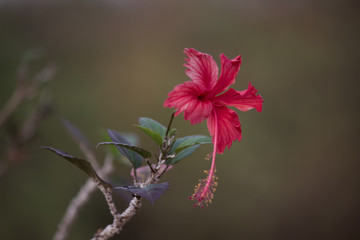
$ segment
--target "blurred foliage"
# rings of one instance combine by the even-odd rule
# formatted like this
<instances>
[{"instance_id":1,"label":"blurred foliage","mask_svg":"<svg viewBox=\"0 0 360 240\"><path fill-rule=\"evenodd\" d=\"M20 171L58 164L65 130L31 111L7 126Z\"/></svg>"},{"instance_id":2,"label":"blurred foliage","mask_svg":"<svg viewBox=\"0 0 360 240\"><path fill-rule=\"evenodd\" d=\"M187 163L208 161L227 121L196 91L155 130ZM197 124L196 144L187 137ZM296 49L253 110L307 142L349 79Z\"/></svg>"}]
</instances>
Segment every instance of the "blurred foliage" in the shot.
<instances>
[{"instance_id":1,"label":"blurred foliage","mask_svg":"<svg viewBox=\"0 0 360 240\"><path fill-rule=\"evenodd\" d=\"M167 94L174 86L189 79L184 73L182 48L190 47L213 55L219 64L219 53L225 53L230 59L242 53L243 63L234 88L244 90L250 80L264 98L264 110L260 114L255 111L239 114L243 132L242 143L234 143L231 150L218 157L217 165L219 184L212 206L204 209L192 209L192 202L187 200L208 162L203 160L212 147L206 145L184 160L165 176L164 180L171 182L171 187L153 206L145 201L141 212L125 226L123 233L114 239L216 239L235 236L240 239L359 239L359 153L358 149L359 119L357 94L359 87L358 59L359 53L359 3L355 1L287 1L283 0L233 1L171 1L159 0L56 1L28 0L4 1L0 2L0 109L13 92L18 65L25 51L38 47L45 56L32 67L34 72L50 62L54 62L60 67L50 87L54 100L57 113L72 121L94 142L102 141L98 129L104 127L122 131L133 131L138 117L147 116L166 123L172 110L161 107ZM48 119L42 124L38 136L29 147L30 158L0 177L0 239L51 239L68 203L87 178L77 169L40 149L40 145L50 145L80 156L79 151L56 119ZM70 233L70 239L89 239L95 230L110 222L111 218L102 195L98 192L81 212ZM205 123L192 126L180 116L174 119L173 125L181 137L198 133L208 135ZM157 147L150 139L142 138L140 145L149 149ZM130 169L125 167L118 172L118 176L129 176ZM119 209L126 206L118 201Z\"/></svg>"}]
</instances>

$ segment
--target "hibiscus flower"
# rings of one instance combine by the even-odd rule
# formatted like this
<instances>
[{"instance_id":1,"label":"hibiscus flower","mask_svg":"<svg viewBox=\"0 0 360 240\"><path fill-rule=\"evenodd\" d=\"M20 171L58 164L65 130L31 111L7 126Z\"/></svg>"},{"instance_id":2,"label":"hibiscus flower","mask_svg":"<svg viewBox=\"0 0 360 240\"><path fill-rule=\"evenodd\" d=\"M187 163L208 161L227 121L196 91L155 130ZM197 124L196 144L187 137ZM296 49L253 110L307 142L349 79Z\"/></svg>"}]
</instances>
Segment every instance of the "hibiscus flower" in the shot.
<instances>
[{"instance_id":1,"label":"hibiscus flower","mask_svg":"<svg viewBox=\"0 0 360 240\"><path fill-rule=\"evenodd\" d=\"M209 171L205 171L207 178L199 180L199 184L195 188L195 193L189 198L198 201L194 206L198 205L202 207L206 204L210 203L217 185L215 171L216 173L215 161L217 153L223 153L226 147L230 148L234 140L241 141L241 126L236 112L227 107L230 106L234 107L242 111L247 111L254 108L261 113L263 100L261 96L257 94L257 90L249 83L247 90L241 91L237 91L232 88L228 89L234 83L242 62L240 55L230 61L224 54L220 54L221 64L221 72L219 77L218 74L219 70L215 62L211 55L199 52L194 49L185 49L184 52L187 56L184 66L187 68L186 73L191 80L178 85L168 94L168 98L164 101L164 106L177 109L175 116L183 112L185 120L189 120L193 124L200 123L206 119L208 128L213 142L212 163Z\"/></svg>"}]
</instances>

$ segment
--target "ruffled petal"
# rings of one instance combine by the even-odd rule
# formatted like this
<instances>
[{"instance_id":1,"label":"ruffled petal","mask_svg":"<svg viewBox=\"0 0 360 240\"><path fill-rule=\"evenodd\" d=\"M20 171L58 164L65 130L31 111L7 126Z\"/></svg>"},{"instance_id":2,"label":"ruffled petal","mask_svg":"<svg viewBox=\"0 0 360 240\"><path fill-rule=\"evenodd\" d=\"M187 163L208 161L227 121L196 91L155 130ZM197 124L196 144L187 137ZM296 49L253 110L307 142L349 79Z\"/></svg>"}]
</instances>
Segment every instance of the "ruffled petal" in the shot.
<instances>
[{"instance_id":1,"label":"ruffled petal","mask_svg":"<svg viewBox=\"0 0 360 240\"><path fill-rule=\"evenodd\" d=\"M218 128L217 133L217 144L216 148L218 153L223 153L226 147L230 148L234 140L241 141L241 127L240 122L236 113L236 112L224 106L214 106L214 109L212 113L209 117L207 121L207 125L210 133L213 138L213 142L215 142L215 136L216 128ZM216 122L216 117L217 119L217 125Z\"/></svg>"},{"instance_id":2,"label":"ruffled petal","mask_svg":"<svg viewBox=\"0 0 360 240\"><path fill-rule=\"evenodd\" d=\"M237 91L231 88L231 89L220 95L215 98L214 103L215 104L233 106L242 111L247 111L253 108L255 108L258 112L262 112L263 99L261 95L257 95L257 91L254 86L252 86L250 82L247 90L241 91Z\"/></svg>"},{"instance_id":3,"label":"ruffled petal","mask_svg":"<svg viewBox=\"0 0 360 240\"><path fill-rule=\"evenodd\" d=\"M191 124L199 123L208 118L211 113L212 109L212 102L203 98L202 101L200 96L204 95L204 90L201 85L197 84L194 82L189 81L178 85L168 94L168 98L164 101L164 107L171 107L169 108L175 107L177 110L175 116L179 115L183 111L185 120L190 120Z\"/></svg>"},{"instance_id":4,"label":"ruffled petal","mask_svg":"<svg viewBox=\"0 0 360 240\"><path fill-rule=\"evenodd\" d=\"M241 55L240 55L235 58L231 60L230 60L223 54L220 55L221 61L221 73L219 79L214 87L211 91L210 96L214 97L219 94L226 90L229 86L235 83L235 79L237 75L240 68L242 62Z\"/></svg>"},{"instance_id":5,"label":"ruffled petal","mask_svg":"<svg viewBox=\"0 0 360 240\"><path fill-rule=\"evenodd\" d=\"M210 55L203 53L197 51L197 50L191 48L186 50L185 48L184 53L189 57L184 59L188 62L183 65L188 69L185 72L190 79L195 82L202 85L205 89L210 90L215 85L218 78L218 68L215 61Z\"/></svg>"}]
</instances>

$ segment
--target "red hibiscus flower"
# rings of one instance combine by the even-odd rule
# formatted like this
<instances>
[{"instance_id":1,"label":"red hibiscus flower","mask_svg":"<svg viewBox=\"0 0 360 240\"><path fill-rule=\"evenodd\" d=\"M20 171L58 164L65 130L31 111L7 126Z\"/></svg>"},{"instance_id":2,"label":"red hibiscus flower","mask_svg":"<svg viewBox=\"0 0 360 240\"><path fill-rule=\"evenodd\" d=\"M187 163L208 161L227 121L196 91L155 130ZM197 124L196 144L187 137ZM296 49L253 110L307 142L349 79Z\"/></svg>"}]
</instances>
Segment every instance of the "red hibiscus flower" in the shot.
<instances>
[{"instance_id":1,"label":"red hibiscus flower","mask_svg":"<svg viewBox=\"0 0 360 240\"><path fill-rule=\"evenodd\" d=\"M216 172L215 161L216 153L223 153L226 147L230 148L234 140L241 141L241 126L236 112L228 108L229 105L242 111L246 111L254 108L261 113L263 100L261 96L256 94L257 90L249 83L247 90L241 91L237 91L232 88L228 89L234 83L242 62L240 55L230 61L224 54L220 54L221 62L221 70L220 77L218 77L218 68L212 56L199 52L194 49L185 49L184 52L187 56L184 66L187 68L186 73L191 80L176 86L168 95L168 97L164 103L164 107L176 107L175 117L183 111L185 120L190 120L191 124L199 123L207 119L207 124L214 146L212 156L212 163L209 171L205 171L208 175L205 179L201 179L195 188L195 192L190 198L199 201L194 206L198 205L203 207L204 202L206 205L210 203L217 184L215 173Z\"/></svg>"}]
</instances>

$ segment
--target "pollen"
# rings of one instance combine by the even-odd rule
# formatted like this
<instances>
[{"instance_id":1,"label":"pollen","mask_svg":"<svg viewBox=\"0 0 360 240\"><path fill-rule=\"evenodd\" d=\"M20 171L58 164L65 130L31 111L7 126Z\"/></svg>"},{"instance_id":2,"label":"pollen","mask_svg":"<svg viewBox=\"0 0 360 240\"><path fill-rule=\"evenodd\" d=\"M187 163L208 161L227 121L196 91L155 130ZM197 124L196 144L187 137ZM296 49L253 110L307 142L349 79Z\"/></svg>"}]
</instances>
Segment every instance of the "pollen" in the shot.
<instances>
[{"instance_id":1,"label":"pollen","mask_svg":"<svg viewBox=\"0 0 360 240\"><path fill-rule=\"evenodd\" d=\"M205 157L205 160L209 161L212 157L212 155L210 153L206 155L208 156Z\"/></svg>"},{"instance_id":2,"label":"pollen","mask_svg":"<svg viewBox=\"0 0 360 240\"><path fill-rule=\"evenodd\" d=\"M198 184L195 186L194 190L194 194L189 197L189 199L197 201L193 206L195 207L200 206L198 207L204 208L204 206L207 206L212 203L212 200L214 196L214 193L218 184L217 182L218 178L215 174L216 173L216 169L215 168L211 175L209 175L209 171L205 170L204 173L207 174L207 177L203 179L200 179Z\"/></svg>"}]
</instances>

